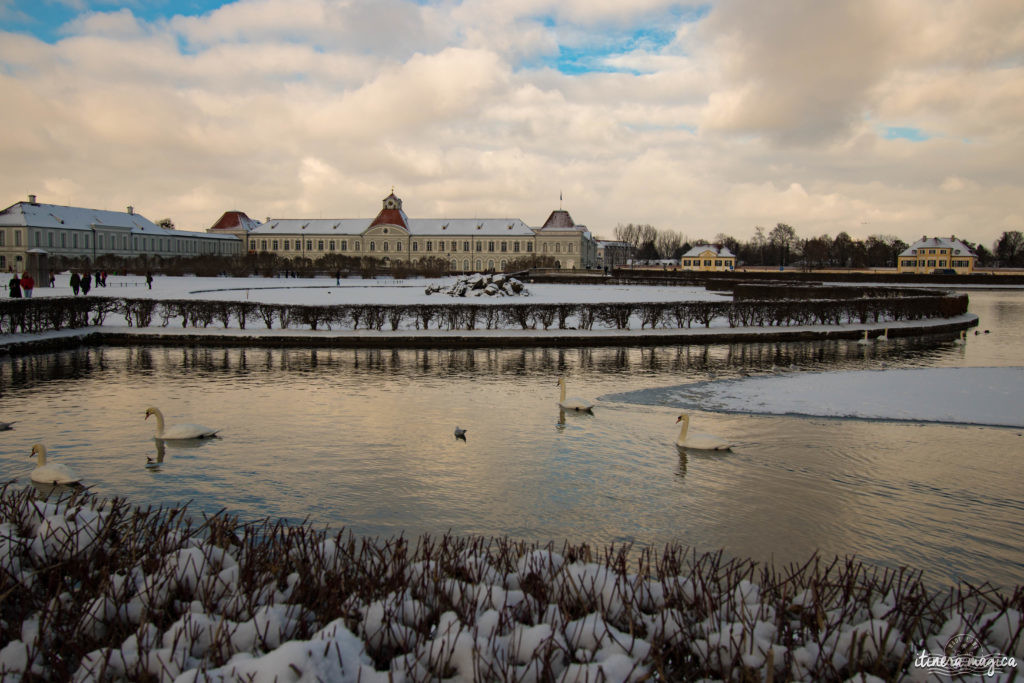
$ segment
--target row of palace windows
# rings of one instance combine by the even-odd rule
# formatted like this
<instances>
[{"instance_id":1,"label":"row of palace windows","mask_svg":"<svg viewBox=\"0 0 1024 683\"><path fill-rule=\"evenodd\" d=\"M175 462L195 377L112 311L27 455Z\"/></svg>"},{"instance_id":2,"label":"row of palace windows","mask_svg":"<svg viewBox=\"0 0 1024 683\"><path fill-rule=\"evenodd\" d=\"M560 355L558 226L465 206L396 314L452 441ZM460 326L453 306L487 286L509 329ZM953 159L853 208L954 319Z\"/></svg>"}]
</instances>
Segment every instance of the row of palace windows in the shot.
<instances>
[{"instance_id":1,"label":"row of palace windows","mask_svg":"<svg viewBox=\"0 0 1024 683\"><path fill-rule=\"evenodd\" d=\"M485 243L487 252L516 253L533 252L533 242L525 242L525 247L519 242L475 241L476 252L484 251ZM253 239L250 243L250 250L271 251L303 251L302 240L292 240L262 239L258 241ZM336 251L340 241L340 251L349 251L349 240L316 240L306 239L305 244L305 252L317 251ZM445 250L446 241L442 240L436 241L428 240L423 243L424 252L432 252ZM377 252L378 242L370 240L367 245L367 251ZM384 240L380 245L383 252L390 252L392 243ZM451 240L449 251L459 252L459 241ZM403 251L403 242L397 240L394 244L394 251L399 252ZM469 252L472 243L468 241L461 242L462 251ZM421 243L415 241L410 244L413 252L419 252ZM352 251L359 251L361 244L357 239L352 242ZM555 244L555 253L561 252L561 244ZM573 252L573 245L569 244L566 250L569 254ZM544 243L543 248L545 254L548 250L548 245Z\"/></svg>"},{"instance_id":2,"label":"row of palace windows","mask_svg":"<svg viewBox=\"0 0 1024 683\"><path fill-rule=\"evenodd\" d=\"M221 241L207 242L194 239L152 238L133 236L130 240L128 235L105 235L99 232L96 236L96 248L102 250L127 250L131 247L135 250L183 253L223 253L224 245ZM46 248L55 248L70 249L87 249L91 247L90 233L46 231ZM34 231L34 247L43 247L43 231ZM21 232L15 230L13 246L17 247L22 245ZM7 239L5 230L0 230L0 247L6 246Z\"/></svg>"}]
</instances>

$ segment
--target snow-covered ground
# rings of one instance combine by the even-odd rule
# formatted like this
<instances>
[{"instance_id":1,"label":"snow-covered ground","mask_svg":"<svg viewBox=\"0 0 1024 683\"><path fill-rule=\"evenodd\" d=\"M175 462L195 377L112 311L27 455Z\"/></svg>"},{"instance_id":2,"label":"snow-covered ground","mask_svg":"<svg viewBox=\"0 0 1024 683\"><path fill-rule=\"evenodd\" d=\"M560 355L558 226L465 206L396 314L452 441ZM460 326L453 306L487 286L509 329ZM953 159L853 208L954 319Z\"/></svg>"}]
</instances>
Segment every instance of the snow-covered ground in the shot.
<instances>
[{"instance_id":1,"label":"snow-covered ground","mask_svg":"<svg viewBox=\"0 0 1024 683\"><path fill-rule=\"evenodd\" d=\"M456 281L455 277L398 280L387 278L372 279L352 278L341 279L340 284L333 278L293 278L173 277L155 276L152 290L147 288L144 276L108 276L106 288L91 288L88 296L102 296L139 298L254 301L264 303L322 305L363 303L367 304L482 303L507 303L517 301L519 297L492 297L484 296L462 299L438 293L427 295L426 290L432 284L446 289ZM525 301L540 303L592 303L731 300L731 296L707 291L701 287L534 284L525 283L529 296ZM35 296L72 296L67 272L57 276L55 288L36 288Z\"/></svg>"},{"instance_id":2,"label":"snow-covered ground","mask_svg":"<svg viewBox=\"0 0 1024 683\"><path fill-rule=\"evenodd\" d=\"M889 369L812 373L808 372L782 372L740 379L706 382L606 396L602 399L650 405L665 405L708 411L912 421L1015 427L1024 427L1024 367L966 367Z\"/></svg>"}]
</instances>

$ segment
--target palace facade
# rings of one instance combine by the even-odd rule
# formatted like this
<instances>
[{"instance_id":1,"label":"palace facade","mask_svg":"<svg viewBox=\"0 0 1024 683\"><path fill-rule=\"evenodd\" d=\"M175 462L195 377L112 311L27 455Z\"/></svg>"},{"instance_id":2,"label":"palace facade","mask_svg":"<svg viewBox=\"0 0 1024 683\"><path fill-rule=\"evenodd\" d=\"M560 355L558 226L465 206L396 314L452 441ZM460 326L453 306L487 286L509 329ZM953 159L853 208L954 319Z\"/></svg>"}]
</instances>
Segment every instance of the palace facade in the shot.
<instances>
[{"instance_id":1,"label":"palace facade","mask_svg":"<svg viewBox=\"0 0 1024 683\"><path fill-rule=\"evenodd\" d=\"M287 258L306 258L315 260L326 255L377 258L387 265L433 258L443 259L453 271L503 271L514 259L536 255L553 257L558 268L579 269L597 267L597 242L585 226L575 224L568 212L560 209L552 212L542 227L534 228L517 218L411 218L405 213L401 199L392 192L383 201L383 207L374 219L272 219L260 224L237 212L226 213L208 232L234 235L243 240L249 253L268 253Z\"/></svg>"},{"instance_id":2,"label":"palace facade","mask_svg":"<svg viewBox=\"0 0 1024 683\"><path fill-rule=\"evenodd\" d=\"M42 282L46 267L40 266L54 257L83 258L93 263L103 255L132 258L142 255L165 258L211 255L236 256L242 252L242 243L234 236L179 230L158 225L138 213L130 205L124 212L38 203L35 195L28 195L28 201L17 202L0 212L0 271L31 271L37 282Z\"/></svg>"}]
</instances>

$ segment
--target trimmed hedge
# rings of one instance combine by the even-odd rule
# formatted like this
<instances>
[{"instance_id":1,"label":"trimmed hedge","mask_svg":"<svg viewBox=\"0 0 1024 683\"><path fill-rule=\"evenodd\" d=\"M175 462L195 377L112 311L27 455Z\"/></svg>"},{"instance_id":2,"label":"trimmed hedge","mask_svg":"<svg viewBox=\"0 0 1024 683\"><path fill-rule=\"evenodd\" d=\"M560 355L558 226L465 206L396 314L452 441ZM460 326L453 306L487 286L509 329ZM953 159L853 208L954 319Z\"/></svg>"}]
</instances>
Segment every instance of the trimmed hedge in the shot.
<instances>
[{"instance_id":1,"label":"trimmed hedge","mask_svg":"<svg viewBox=\"0 0 1024 683\"><path fill-rule=\"evenodd\" d=\"M458 330L493 329L593 329L595 325L608 329L628 329L637 318L642 329L708 327L716 320L726 321L730 327L770 327L888 322L953 317L967 312L968 296L916 292L911 296L890 296L801 300L784 298L750 300L573 304L562 303L444 304L388 305L361 304L313 306L224 301L82 298L13 299L0 301L0 334L33 333L103 324L108 314L119 313L131 327L167 326L175 319L184 327L208 327L213 324L245 330L249 322L262 323L267 329L303 326L312 330L325 329L430 329Z\"/></svg>"}]
</instances>

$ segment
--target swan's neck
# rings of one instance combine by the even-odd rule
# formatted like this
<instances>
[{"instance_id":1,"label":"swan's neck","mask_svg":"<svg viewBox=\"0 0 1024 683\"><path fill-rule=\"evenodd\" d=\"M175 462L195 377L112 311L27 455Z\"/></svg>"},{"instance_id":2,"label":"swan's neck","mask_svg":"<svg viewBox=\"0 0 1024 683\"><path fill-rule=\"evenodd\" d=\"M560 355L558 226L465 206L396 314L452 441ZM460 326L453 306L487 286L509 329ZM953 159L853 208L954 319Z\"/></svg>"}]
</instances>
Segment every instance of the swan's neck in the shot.
<instances>
[{"instance_id":1,"label":"swan's neck","mask_svg":"<svg viewBox=\"0 0 1024 683\"><path fill-rule=\"evenodd\" d=\"M684 442L687 434L689 422L689 418L684 416L681 420L682 425L680 431L679 436L677 441L681 443Z\"/></svg>"},{"instance_id":2,"label":"swan's neck","mask_svg":"<svg viewBox=\"0 0 1024 683\"><path fill-rule=\"evenodd\" d=\"M45 466L47 461L45 449L42 448L37 450L37 458L38 466L42 467Z\"/></svg>"},{"instance_id":3,"label":"swan's neck","mask_svg":"<svg viewBox=\"0 0 1024 683\"><path fill-rule=\"evenodd\" d=\"M156 420L156 430L157 434L163 434L165 425L164 419L161 413L157 411L155 411L152 413Z\"/></svg>"},{"instance_id":4,"label":"swan's neck","mask_svg":"<svg viewBox=\"0 0 1024 683\"><path fill-rule=\"evenodd\" d=\"M560 402L564 402L566 398L566 389L564 380L559 380L560 390Z\"/></svg>"}]
</instances>

